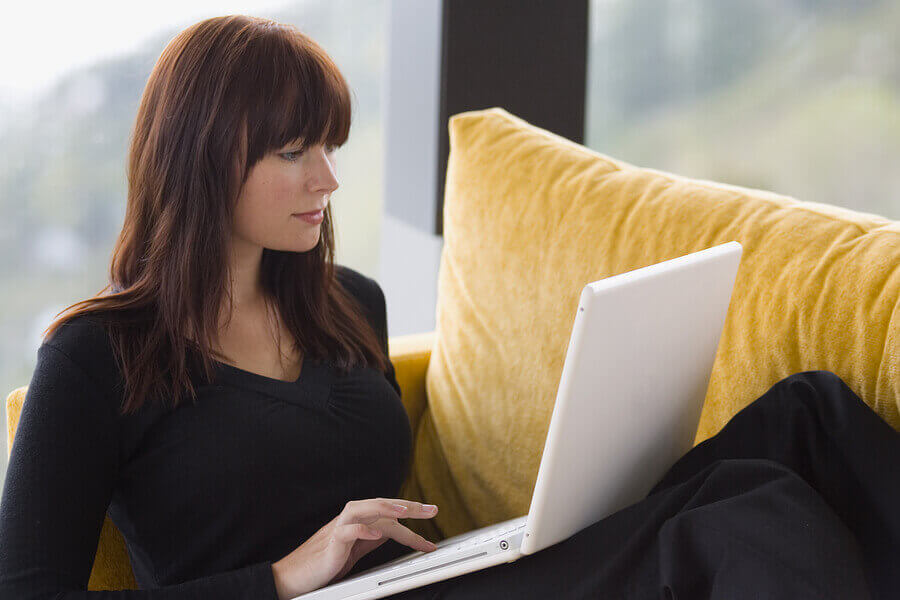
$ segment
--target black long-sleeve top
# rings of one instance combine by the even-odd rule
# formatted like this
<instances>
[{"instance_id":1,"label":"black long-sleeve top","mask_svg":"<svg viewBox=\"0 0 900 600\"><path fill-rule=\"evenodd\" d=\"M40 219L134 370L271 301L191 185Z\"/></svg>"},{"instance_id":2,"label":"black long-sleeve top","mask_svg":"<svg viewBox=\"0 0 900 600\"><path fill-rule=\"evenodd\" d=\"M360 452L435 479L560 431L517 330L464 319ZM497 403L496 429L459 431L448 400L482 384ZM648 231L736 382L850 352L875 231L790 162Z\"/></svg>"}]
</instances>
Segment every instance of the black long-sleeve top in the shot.
<instances>
[{"instance_id":1,"label":"black long-sleeve top","mask_svg":"<svg viewBox=\"0 0 900 600\"><path fill-rule=\"evenodd\" d=\"M396 496L411 464L411 429L392 366L386 375L373 367L359 368L341 376L330 362L304 359L300 378L293 383L271 378L216 361L216 377L210 385L198 380L196 404L188 397L175 411L147 403L137 414L122 416L117 412L122 399L113 384L120 377L107 332L95 317L79 316L62 327L40 346L12 448L0 506L0 600L97 600L278 599L271 567L340 513L348 500ZM107 511L124 538L139 590L86 591L102 524ZM362 304L388 355L385 297L377 282L345 266L336 265L339 280ZM392 539L356 563L352 574L414 550Z\"/></svg>"}]
</instances>

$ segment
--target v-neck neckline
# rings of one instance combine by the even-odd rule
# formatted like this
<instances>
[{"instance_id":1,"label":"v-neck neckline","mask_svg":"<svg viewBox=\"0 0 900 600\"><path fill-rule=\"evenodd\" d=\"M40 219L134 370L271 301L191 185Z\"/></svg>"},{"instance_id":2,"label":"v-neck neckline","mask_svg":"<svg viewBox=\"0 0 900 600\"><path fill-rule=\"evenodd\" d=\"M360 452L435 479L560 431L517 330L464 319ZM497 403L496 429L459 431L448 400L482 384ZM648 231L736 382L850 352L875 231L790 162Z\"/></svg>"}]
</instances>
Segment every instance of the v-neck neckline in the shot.
<instances>
[{"instance_id":1,"label":"v-neck neckline","mask_svg":"<svg viewBox=\"0 0 900 600\"><path fill-rule=\"evenodd\" d=\"M328 360L317 360L304 356L299 377L293 381L281 380L243 369L216 359L212 359L221 383L279 398L288 402L307 402L323 406L327 404L330 394L332 382L332 363Z\"/></svg>"},{"instance_id":2,"label":"v-neck neckline","mask_svg":"<svg viewBox=\"0 0 900 600\"><path fill-rule=\"evenodd\" d=\"M291 381L274 378L240 368L213 358L212 360L219 365L221 365L243 377L249 377L257 379L264 383L295 385L300 383L303 379L309 360L304 355L301 365L301 371L297 378Z\"/></svg>"}]
</instances>

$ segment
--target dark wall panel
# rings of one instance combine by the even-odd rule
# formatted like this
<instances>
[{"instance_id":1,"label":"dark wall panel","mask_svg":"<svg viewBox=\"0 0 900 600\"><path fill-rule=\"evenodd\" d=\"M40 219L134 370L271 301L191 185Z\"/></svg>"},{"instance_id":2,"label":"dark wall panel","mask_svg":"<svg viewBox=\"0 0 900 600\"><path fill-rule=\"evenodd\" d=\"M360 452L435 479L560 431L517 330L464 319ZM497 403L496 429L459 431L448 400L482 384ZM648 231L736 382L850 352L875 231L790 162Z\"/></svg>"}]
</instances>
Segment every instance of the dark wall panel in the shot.
<instances>
[{"instance_id":1,"label":"dark wall panel","mask_svg":"<svg viewBox=\"0 0 900 600\"><path fill-rule=\"evenodd\" d=\"M444 0L442 8L442 36L438 149L439 171L436 204L436 234L443 234L443 199L449 146L448 121L450 116L460 112L499 106L531 123L583 144L585 120L586 70L588 44L589 0Z\"/></svg>"}]
</instances>

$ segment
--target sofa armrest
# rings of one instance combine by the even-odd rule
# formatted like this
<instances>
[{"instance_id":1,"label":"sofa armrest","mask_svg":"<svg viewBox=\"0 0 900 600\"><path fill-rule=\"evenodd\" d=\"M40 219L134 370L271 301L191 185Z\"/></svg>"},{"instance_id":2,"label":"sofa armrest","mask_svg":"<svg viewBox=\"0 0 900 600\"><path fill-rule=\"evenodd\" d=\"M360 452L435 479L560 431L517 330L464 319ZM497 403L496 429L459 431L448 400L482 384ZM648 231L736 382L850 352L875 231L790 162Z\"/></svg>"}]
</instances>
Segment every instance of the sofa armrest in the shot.
<instances>
[{"instance_id":1,"label":"sofa armrest","mask_svg":"<svg viewBox=\"0 0 900 600\"><path fill-rule=\"evenodd\" d=\"M427 405L426 374L435 337L435 331L389 338L389 353L402 394L401 399L409 417L413 438L414 450L420 421ZM441 541L444 537L431 519L404 519L402 524L416 533L433 541ZM415 473L411 467L396 497L413 501L424 502L428 501L423 494Z\"/></svg>"},{"instance_id":2,"label":"sofa armrest","mask_svg":"<svg viewBox=\"0 0 900 600\"><path fill-rule=\"evenodd\" d=\"M394 336L389 339L389 348L390 358L394 366L397 381L401 388L402 394L401 399L407 412L413 434L417 431L420 418L427 404L425 378L434 338L434 331L398 336Z\"/></svg>"},{"instance_id":3,"label":"sofa armrest","mask_svg":"<svg viewBox=\"0 0 900 600\"><path fill-rule=\"evenodd\" d=\"M28 386L22 386L11 391L6 398L7 451L9 456L25 397L27 392Z\"/></svg>"}]
</instances>

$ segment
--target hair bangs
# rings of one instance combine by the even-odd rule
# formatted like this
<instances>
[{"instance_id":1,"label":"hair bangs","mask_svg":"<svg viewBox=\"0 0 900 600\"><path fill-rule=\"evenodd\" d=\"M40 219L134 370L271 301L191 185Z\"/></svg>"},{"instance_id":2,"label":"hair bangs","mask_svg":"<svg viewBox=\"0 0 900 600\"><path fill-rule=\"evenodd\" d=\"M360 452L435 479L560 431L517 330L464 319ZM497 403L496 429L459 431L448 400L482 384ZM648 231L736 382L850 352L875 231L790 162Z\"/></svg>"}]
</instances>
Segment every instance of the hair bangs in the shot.
<instances>
[{"instance_id":1,"label":"hair bangs","mask_svg":"<svg viewBox=\"0 0 900 600\"><path fill-rule=\"evenodd\" d=\"M287 40L284 72L278 79L281 84L279 89L270 97L282 99L269 114L270 139L280 148L294 142L300 143L300 150L319 144L343 145L349 137L351 118L350 90L344 78L334 63L318 44L297 30Z\"/></svg>"}]
</instances>

